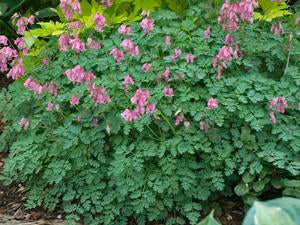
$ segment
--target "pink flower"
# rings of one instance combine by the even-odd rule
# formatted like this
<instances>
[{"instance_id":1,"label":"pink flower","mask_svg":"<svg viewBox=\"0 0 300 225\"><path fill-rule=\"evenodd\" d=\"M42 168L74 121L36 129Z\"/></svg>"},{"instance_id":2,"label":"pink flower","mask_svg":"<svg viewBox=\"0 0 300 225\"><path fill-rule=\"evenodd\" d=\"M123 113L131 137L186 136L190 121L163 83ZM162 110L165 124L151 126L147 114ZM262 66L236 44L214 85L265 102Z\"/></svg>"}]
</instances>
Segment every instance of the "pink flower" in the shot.
<instances>
[{"instance_id":1,"label":"pink flower","mask_svg":"<svg viewBox=\"0 0 300 225\"><path fill-rule=\"evenodd\" d=\"M190 122L186 120L184 122L184 126L185 128L189 128L190 126Z\"/></svg>"},{"instance_id":2,"label":"pink flower","mask_svg":"<svg viewBox=\"0 0 300 225\"><path fill-rule=\"evenodd\" d=\"M17 27L17 33L22 35L24 34L26 30L26 26L28 23L28 19L25 17L20 17L17 21L16 25Z\"/></svg>"},{"instance_id":3,"label":"pink flower","mask_svg":"<svg viewBox=\"0 0 300 225\"><path fill-rule=\"evenodd\" d=\"M83 68L79 65L78 65L72 69L68 69L65 73L65 74L68 78L68 79L74 83L90 82L90 81L95 79L96 78L94 74L92 73L86 73Z\"/></svg>"},{"instance_id":4,"label":"pink flower","mask_svg":"<svg viewBox=\"0 0 300 225\"><path fill-rule=\"evenodd\" d=\"M203 133L208 133L208 124L207 126L206 122L202 121L200 121L199 126L201 131L205 132Z\"/></svg>"},{"instance_id":5,"label":"pink flower","mask_svg":"<svg viewBox=\"0 0 300 225\"><path fill-rule=\"evenodd\" d=\"M274 112L270 112L269 115L272 123L275 124L276 124L276 120L275 113Z\"/></svg>"},{"instance_id":6,"label":"pink flower","mask_svg":"<svg viewBox=\"0 0 300 225\"><path fill-rule=\"evenodd\" d=\"M132 41L128 39L126 39L122 41L121 46L122 47L123 47L125 51L130 51L133 47L134 49L134 45Z\"/></svg>"},{"instance_id":7,"label":"pink flower","mask_svg":"<svg viewBox=\"0 0 300 225\"><path fill-rule=\"evenodd\" d=\"M103 16L99 13L97 13L94 17L94 22L96 26L96 31L101 32L103 31L103 28L105 24L106 20L104 16Z\"/></svg>"},{"instance_id":8,"label":"pink flower","mask_svg":"<svg viewBox=\"0 0 300 225\"><path fill-rule=\"evenodd\" d=\"M275 108L278 112L283 113L286 111L284 110L288 108L288 104L285 98L283 97L274 97L269 104L269 108L272 109L274 109Z\"/></svg>"},{"instance_id":9,"label":"pink flower","mask_svg":"<svg viewBox=\"0 0 300 225\"><path fill-rule=\"evenodd\" d=\"M35 16L31 15L28 19L28 23L32 25L34 24L35 20Z\"/></svg>"},{"instance_id":10,"label":"pink flower","mask_svg":"<svg viewBox=\"0 0 300 225\"><path fill-rule=\"evenodd\" d=\"M184 114L183 113L179 113L176 118L175 125L178 126L179 124L185 120Z\"/></svg>"},{"instance_id":11,"label":"pink flower","mask_svg":"<svg viewBox=\"0 0 300 225\"><path fill-rule=\"evenodd\" d=\"M151 113L155 111L156 107L154 103L149 103L151 104L147 105L146 109L146 113Z\"/></svg>"},{"instance_id":12,"label":"pink flower","mask_svg":"<svg viewBox=\"0 0 300 225\"><path fill-rule=\"evenodd\" d=\"M210 109L214 109L218 108L218 103L217 99L213 98L209 98L207 104L208 108Z\"/></svg>"},{"instance_id":13,"label":"pink flower","mask_svg":"<svg viewBox=\"0 0 300 225\"><path fill-rule=\"evenodd\" d=\"M68 26L68 29L73 30L81 30L82 29L82 25L80 21L75 21L71 22Z\"/></svg>"},{"instance_id":14,"label":"pink flower","mask_svg":"<svg viewBox=\"0 0 300 225\"><path fill-rule=\"evenodd\" d=\"M134 46L133 42L131 40L127 39L126 39L122 41L121 46L122 47L123 47L125 51L126 51L133 56L135 56L139 54L139 50L138 46Z\"/></svg>"},{"instance_id":15,"label":"pink flower","mask_svg":"<svg viewBox=\"0 0 300 225\"><path fill-rule=\"evenodd\" d=\"M171 88L165 87L164 90L164 96L167 97L173 97L173 89Z\"/></svg>"},{"instance_id":16,"label":"pink flower","mask_svg":"<svg viewBox=\"0 0 300 225\"><path fill-rule=\"evenodd\" d=\"M226 0L222 6L221 10L221 14L218 19L218 23L222 24L224 30L227 29L231 31L239 29L238 28L238 23L240 19L244 20L248 22L252 23L253 21L254 8L259 4L256 0L242 0L238 3L234 3L232 4L231 5L230 0Z\"/></svg>"},{"instance_id":17,"label":"pink flower","mask_svg":"<svg viewBox=\"0 0 300 225\"><path fill-rule=\"evenodd\" d=\"M7 46L8 42L8 38L4 35L0 35L0 44L5 45L3 46Z\"/></svg>"},{"instance_id":18,"label":"pink flower","mask_svg":"<svg viewBox=\"0 0 300 225\"><path fill-rule=\"evenodd\" d=\"M127 35L127 36L131 35L132 30L131 29L130 27L125 25L126 24L122 24L118 29L118 31L120 34Z\"/></svg>"},{"instance_id":19,"label":"pink flower","mask_svg":"<svg viewBox=\"0 0 300 225\"><path fill-rule=\"evenodd\" d=\"M81 9L80 2L77 0L60 0L60 6L62 9L65 16L67 20L71 20L73 17L74 13L82 14L81 13Z\"/></svg>"},{"instance_id":20,"label":"pink flower","mask_svg":"<svg viewBox=\"0 0 300 225\"><path fill-rule=\"evenodd\" d=\"M70 44L72 45L72 49L75 53L79 53L85 51L85 43L80 41L78 38L77 34L74 38L75 39L70 40Z\"/></svg>"},{"instance_id":21,"label":"pink flower","mask_svg":"<svg viewBox=\"0 0 300 225\"><path fill-rule=\"evenodd\" d=\"M19 123L19 124L21 128L22 129L26 131L27 130L29 126L29 122L28 119L23 117L23 119L22 117Z\"/></svg>"},{"instance_id":22,"label":"pink flower","mask_svg":"<svg viewBox=\"0 0 300 225\"><path fill-rule=\"evenodd\" d=\"M172 46L171 45L171 36L167 35L169 36L166 36L165 41L165 45L168 47Z\"/></svg>"},{"instance_id":23,"label":"pink flower","mask_svg":"<svg viewBox=\"0 0 300 225\"><path fill-rule=\"evenodd\" d=\"M127 76L124 76L123 86L125 91L127 92L128 90L129 85L134 85L134 82L131 76L129 75L125 75Z\"/></svg>"},{"instance_id":24,"label":"pink flower","mask_svg":"<svg viewBox=\"0 0 300 225\"><path fill-rule=\"evenodd\" d=\"M182 53L181 49L176 48L175 47L174 52L171 58L171 61L175 61L176 59L180 58Z\"/></svg>"},{"instance_id":25,"label":"pink flower","mask_svg":"<svg viewBox=\"0 0 300 225\"><path fill-rule=\"evenodd\" d=\"M298 16L295 21L295 24L298 25L300 24L300 16Z\"/></svg>"},{"instance_id":26,"label":"pink flower","mask_svg":"<svg viewBox=\"0 0 300 225\"><path fill-rule=\"evenodd\" d=\"M80 101L80 98L77 96L72 96L70 102L72 106L74 106L79 105Z\"/></svg>"},{"instance_id":27,"label":"pink flower","mask_svg":"<svg viewBox=\"0 0 300 225\"><path fill-rule=\"evenodd\" d=\"M273 24L271 28L271 32L272 32L274 33L276 37L280 37L284 31L281 23L277 23L279 24Z\"/></svg>"},{"instance_id":28,"label":"pink flower","mask_svg":"<svg viewBox=\"0 0 300 225\"><path fill-rule=\"evenodd\" d=\"M229 45L233 44L234 40L234 36L233 38L230 34L227 34L225 38L225 45Z\"/></svg>"},{"instance_id":29,"label":"pink flower","mask_svg":"<svg viewBox=\"0 0 300 225\"><path fill-rule=\"evenodd\" d=\"M19 63L18 63L14 65L9 71L7 75L8 79L10 77L14 80L16 80L20 77L24 75L24 68L23 64Z\"/></svg>"},{"instance_id":30,"label":"pink flower","mask_svg":"<svg viewBox=\"0 0 300 225\"><path fill-rule=\"evenodd\" d=\"M124 57L124 53L118 49L116 48L115 48L111 50L110 54L112 55L116 62L116 64L120 64Z\"/></svg>"},{"instance_id":31,"label":"pink flower","mask_svg":"<svg viewBox=\"0 0 300 225\"><path fill-rule=\"evenodd\" d=\"M189 63L194 63L194 57L192 53L188 53L186 57L186 62Z\"/></svg>"},{"instance_id":32,"label":"pink flower","mask_svg":"<svg viewBox=\"0 0 300 225\"><path fill-rule=\"evenodd\" d=\"M48 59L44 58L43 60L42 58L42 63L43 65L48 66L49 64L49 63Z\"/></svg>"},{"instance_id":33,"label":"pink flower","mask_svg":"<svg viewBox=\"0 0 300 225\"><path fill-rule=\"evenodd\" d=\"M150 18L145 18L141 21L140 25L143 29L145 34L147 34L151 32L154 28L154 20L153 20Z\"/></svg>"},{"instance_id":34,"label":"pink flower","mask_svg":"<svg viewBox=\"0 0 300 225\"><path fill-rule=\"evenodd\" d=\"M224 61L229 61L231 58L232 49L227 47L228 46L223 46L220 50L217 56L218 59Z\"/></svg>"},{"instance_id":35,"label":"pink flower","mask_svg":"<svg viewBox=\"0 0 300 225\"><path fill-rule=\"evenodd\" d=\"M107 95L106 90L104 87L97 86L94 84L88 84L88 88L96 107L99 103L103 105L104 104L110 102L110 97Z\"/></svg>"},{"instance_id":36,"label":"pink flower","mask_svg":"<svg viewBox=\"0 0 300 225\"><path fill-rule=\"evenodd\" d=\"M167 82L169 82L170 73L170 69L171 68L167 67L162 76L163 76L163 79Z\"/></svg>"},{"instance_id":37,"label":"pink flower","mask_svg":"<svg viewBox=\"0 0 300 225\"><path fill-rule=\"evenodd\" d=\"M43 91L43 86L42 86L34 81L30 78L29 78L25 81L24 86L28 89L32 90L36 93L34 94L41 94Z\"/></svg>"},{"instance_id":38,"label":"pink flower","mask_svg":"<svg viewBox=\"0 0 300 225\"><path fill-rule=\"evenodd\" d=\"M79 123L81 120L81 115L79 114L77 114L76 119Z\"/></svg>"},{"instance_id":39,"label":"pink flower","mask_svg":"<svg viewBox=\"0 0 300 225\"><path fill-rule=\"evenodd\" d=\"M104 9L105 9L113 5L113 0L104 0L102 5Z\"/></svg>"},{"instance_id":40,"label":"pink flower","mask_svg":"<svg viewBox=\"0 0 300 225\"><path fill-rule=\"evenodd\" d=\"M205 39L209 39L210 38L211 32L210 27L209 27L205 30L204 31L204 35Z\"/></svg>"},{"instance_id":41,"label":"pink flower","mask_svg":"<svg viewBox=\"0 0 300 225\"><path fill-rule=\"evenodd\" d=\"M47 106L47 111L52 111L53 107L54 107L53 103L49 102Z\"/></svg>"},{"instance_id":42,"label":"pink flower","mask_svg":"<svg viewBox=\"0 0 300 225\"><path fill-rule=\"evenodd\" d=\"M131 122L137 118L137 115L132 111L128 109L125 109L123 113L121 113L122 118L126 121L129 122Z\"/></svg>"},{"instance_id":43,"label":"pink flower","mask_svg":"<svg viewBox=\"0 0 300 225\"><path fill-rule=\"evenodd\" d=\"M100 42L93 40L90 36L87 40L87 44L86 45L90 48L94 50L96 50L100 48L101 48L101 46Z\"/></svg>"},{"instance_id":44,"label":"pink flower","mask_svg":"<svg viewBox=\"0 0 300 225\"><path fill-rule=\"evenodd\" d=\"M59 39L59 47L60 51L63 51L64 52L68 50L68 46L70 45L70 41L69 37L65 34L62 34Z\"/></svg>"},{"instance_id":45,"label":"pink flower","mask_svg":"<svg viewBox=\"0 0 300 225\"><path fill-rule=\"evenodd\" d=\"M146 64L143 64L142 69L144 72L148 72L151 71L152 67L152 64L148 63L144 63Z\"/></svg>"},{"instance_id":46,"label":"pink flower","mask_svg":"<svg viewBox=\"0 0 300 225\"><path fill-rule=\"evenodd\" d=\"M8 67L6 63L4 63L0 62L0 70L1 72L5 72L8 71Z\"/></svg>"},{"instance_id":47,"label":"pink flower","mask_svg":"<svg viewBox=\"0 0 300 225\"><path fill-rule=\"evenodd\" d=\"M26 56L28 55L28 49L26 48L25 47L22 51L23 55Z\"/></svg>"},{"instance_id":48,"label":"pink flower","mask_svg":"<svg viewBox=\"0 0 300 225\"><path fill-rule=\"evenodd\" d=\"M150 96L149 93L149 91L144 91L140 88L141 89L137 89L135 94L131 99L132 104L138 105L141 106L145 106Z\"/></svg>"},{"instance_id":49,"label":"pink flower","mask_svg":"<svg viewBox=\"0 0 300 225\"><path fill-rule=\"evenodd\" d=\"M53 96L57 96L58 95L58 91L54 84L53 80L51 80L50 83L45 85L44 88L44 89L48 89L48 91L49 93L55 95Z\"/></svg>"}]
</instances>

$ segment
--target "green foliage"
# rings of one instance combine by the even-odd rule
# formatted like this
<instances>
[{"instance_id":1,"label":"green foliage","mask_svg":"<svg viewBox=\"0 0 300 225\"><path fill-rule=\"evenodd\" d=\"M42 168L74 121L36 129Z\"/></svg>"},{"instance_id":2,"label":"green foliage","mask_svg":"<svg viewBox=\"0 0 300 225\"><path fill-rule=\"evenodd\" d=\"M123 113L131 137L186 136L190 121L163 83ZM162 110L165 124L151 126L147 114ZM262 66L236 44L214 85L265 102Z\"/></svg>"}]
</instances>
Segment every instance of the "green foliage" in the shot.
<instances>
[{"instance_id":1,"label":"green foliage","mask_svg":"<svg viewBox=\"0 0 300 225\"><path fill-rule=\"evenodd\" d=\"M101 34L88 27L78 35L83 42L90 36L102 43L102 48L94 51L88 48L79 55L71 51L63 52L58 51L58 37L49 35L49 42L39 41L40 50L25 56L26 74L0 94L0 107L6 127L0 138L0 150L10 152L4 167L3 181L7 184L22 182L27 190L27 208L42 206L50 210L62 206L67 215L69 225L83 217L85 224L126 224L131 217L140 225L148 221L161 220L169 224L197 224L202 208L218 196L232 196L234 191L250 203L259 195L275 186L281 191L290 186L297 191L300 169L299 147L300 127L298 104L300 100L299 39L293 39L292 48L288 49L289 38L286 33L279 39L269 32L270 28L258 23L249 25L234 35L244 55L229 64L221 79L217 79L216 72L211 65L211 60L223 45L225 36L213 15L207 15L207 8L195 6L182 15L166 10L157 11L153 14L155 29L146 36L137 21L131 24L132 32L130 38L140 49L140 55L133 57L126 53L124 61L118 66L110 54L112 49L118 47L123 39L115 27L107 26ZM92 72L97 76L95 84L106 87L111 103L95 106L85 84L72 84L63 73L79 64L88 72ZM155 103L157 108L154 114L146 114L131 123L124 121L120 114L127 108L132 109L131 98L138 88L149 90L151 102ZM31 77L43 85L53 80L60 94L55 98L46 91L37 96L23 86L24 79ZM285 96L289 106L284 115L276 112L277 124L272 124L269 118L268 102L275 96ZM41 23L42 29L34 32L47 35L60 30L61 23ZM185 117L190 123L190 127L174 126L177 112L183 112ZM125 93L122 85L123 77L128 74L132 76L135 84ZM211 96L218 99L219 107L214 110L207 109L207 101ZM183 56L174 62L169 59L175 47L182 49ZM168 65L172 73L169 84L159 78ZM27 131L20 129L19 122L22 117L27 117L30 123ZM167 86L173 87L174 98L164 98L163 89ZM77 107L70 106L70 98L75 95L80 97L80 103ZM148 74L142 71L143 63L152 63L153 69ZM203 37L203 32L209 25L212 30L211 38L207 40ZM209 126L207 134L199 129L199 121L204 121ZM187 63L185 57L190 51L195 55L195 63ZM172 36L172 45L168 49L164 42L166 35ZM286 32L295 34L292 25L283 23ZM58 106L57 110L47 111L49 101ZM49 60L48 68L41 64L43 57ZM89 21L90 15L84 13L82 20ZM277 181L287 177L284 185ZM205 18L200 22L196 19L205 14ZM183 75L182 82L178 77L178 73ZM289 65L284 73L289 55ZM80 113L81 121L75 120Z\"/></svg>"},{"instance_id":2,"label":"green foliage","mask_svg":"<svg viewBox=\"0 0 300 225\"><path fill-rule=\"evenodd\" d=\"M300 200L292 198L281 198L263 202L255 202L254 204L248 212L244 220L243 225L254 225L252 224L261 225L296 225L300 223L300 213L299 215L300 207Z\"/></svg>"},{"instance_id":3,"label":"green foliage","mask_svg":"<svg viewBox=\"0 0 300 225\"><path fill-rule=\"evenodd\" d=\"M262 20L269 22L276 18L279 18L285 16L283 15L288 15L292 14L289 12L289 6L286 2L288 1L284 0L283 0L279 2L274 2L271 0L258 0L259 6L260 7L258 11L255 12L254 17L255 19Z\"/></svg>"}]
</instances>

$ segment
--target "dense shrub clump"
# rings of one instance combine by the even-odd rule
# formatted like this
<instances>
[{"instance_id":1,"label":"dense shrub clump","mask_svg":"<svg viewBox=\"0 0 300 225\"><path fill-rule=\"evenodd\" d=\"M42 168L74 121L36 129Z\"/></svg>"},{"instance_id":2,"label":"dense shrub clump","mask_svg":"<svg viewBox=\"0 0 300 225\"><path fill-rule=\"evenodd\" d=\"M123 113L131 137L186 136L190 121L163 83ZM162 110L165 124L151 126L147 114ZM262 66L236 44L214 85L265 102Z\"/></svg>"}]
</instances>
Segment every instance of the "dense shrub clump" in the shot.
<instances>
[{"instance_id":1,"label":"dense shrub clump","mask_svg":"<svg viewBox=\"0 0 300 225\"><path fill-rule=\"evenodd\" d=\"M269 24L247 24L252 19L242 20L243 13L237 14L239 29L223 30L214 17L197 24L194 18L206 12L206 8L191 7L184 16L179 16L172 12L163 10L128 26L124 25L117 29L104 25L106 19L97 14L94 18L96 29L86 29L78 35L74 30L51 39L37 56L29 55L24 58L25 73L0 95L0 107L6 127L0 138L2 150L10 152L5 164L3 180L8 184L16 181L24 183L28 194L27 206L31 208L41 206L53 211L61 202L70 223L83 216L86 224L126 224L132 217L139 224L154 220L164 220L169 224L184 224L186 219L192 224L197 224L201 211L209 202L220 196L233 196L233 190L249 202L262 193L275 187L281 189L280 178L300 178L300 124L299 117L300 87L299 54L300 45L295 33L296 24L282 23L283 34L275 36ZM81 25L72 24L79 29Z\"/></svg>"}]
</instances>

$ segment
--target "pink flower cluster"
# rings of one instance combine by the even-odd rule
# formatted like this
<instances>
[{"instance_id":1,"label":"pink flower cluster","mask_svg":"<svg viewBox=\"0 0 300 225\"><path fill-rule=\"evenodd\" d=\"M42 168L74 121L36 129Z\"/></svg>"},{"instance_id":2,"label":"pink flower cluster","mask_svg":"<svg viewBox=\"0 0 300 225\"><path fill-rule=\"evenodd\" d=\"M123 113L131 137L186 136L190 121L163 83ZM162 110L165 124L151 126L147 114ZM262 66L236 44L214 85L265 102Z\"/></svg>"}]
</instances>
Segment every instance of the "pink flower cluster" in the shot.
<instances>
[{"instance_id":1,"label":"pink flower cluster","mask_svg":"<svg viewBox=\"0 0 300 225\"><path fill-rule=\"evenodd\" d=\"M93 19L96 26L96 31L98 32L102 32L106 21L105 17L100 14L101 13L96 13L96 14Z\"/></svg>"},{"instance_id":2,"label":"pink flower cluster","mask_svg":"<svg viewBox=\"0 0 300 225\"><path fill-rule=\"evenodd\" d=\"M150 18L145 18L141 21L140 25L143 29L145 34L147 34L151 32L154 28L154 20L153 20Z\"/></svg>"},{"instance_id":3,"label":"pink flower cluster","mask_svg":"<svg viewBox=\"0 0 300 225\"><path fill-rule=\"evenodd\" d=\"M283 97L274 97L270 102L269 104L269 108L272 109L276 109L278 112L283 113L286 111L284 110L288 108L288 104L285 98Z\"/></svg>"},{"instance_id":4,"label":"pink flower cluster","mask_svg":"<svg viewBox=\"0 0 300 225\"><path fill-rule=\"evenodd\" d=\"M7 46L8 44L8 38L4 35L0 35L0 44L4 45L2 46Z\"/></svg>"},{"instance_id":5,"label":"pink flower cluster","mask_svg":"<svg viewBox=\"0 0 300 225\"><path fill-rule=\"evenodd\" d=\"M29 122L28 119L23 117L23 119L22 117L19 123L19 124L21 128L22 129L26 131L27 130L29 126Z\"/></svg>"},{"instance_id":6,"label":"pink flower cluster","mask_svg":"<svg viewBox=\"0 0 300 225\"><path fill-rule=\"evenodd\" d=\"M104 104L110 102L110 98L106 93L106 89L103 87L97 86L94 84L89 83L88 85L88 89L96 106L100 103L100 104Z\"/></svg>"},{"instance_id":7,"label":"pink flower cluster","mask_svg":"<svg viewBox=\"0 0 300 225\"><path fill-rule=\"evenodd\" d=\"M124 53L120 50L116 48L112 49L110 53L113 57L115 60L116 64L120 64L121 62L124 58Z\"/></svg>"},{"instance_id":8,"label":"pink flower cluster","mask_svg":"<svg viewBox=\"0 0 300 225\"><path fill-rule=\"evenodd\" d=\"M73 39L70 40L70 43L72 47L72 49L75 53L79 53L85 51L85 43L79 40L78 35L75 35Z\"/></svg>"},{"instance_id":9,"label":"pink flower cluster","mask_svg":"<svg viewBox=\"0 0 300 225\"><path fill-rule=\"evenodd\" d=\"M170 47L171 45L171 36L168 35L167 37L166 35L165 42L166 47Z\"/></svg>"},{"instance_id":10,"label":"pink flower cluster","mask_svg":"<svg viewBox=\"0 0 300 225\"><path fill-rule=\"evenodd\" d=\"M253 23L253 19L254 9L258 4L257 0L242 0L238 3L234 3L232 4L231 5L230 0L226 0L222 6L220 15L218 18L218 22L223 25L223 29L232 31L238 29L238 23L240 19Z\"/></svg>"},{"instance_id":11,"label":"pink flower cluster","mask_svg":"<svg viewBox=\"0 0 300 225\"><path fill-rule=\"evenodd\" d=\"M205 31L204 29L204 36L207 41L209 39L211 34L211 30L209 26Z\"/></svg>"},{"instance_id":12,"label":"pink flower cluster","mask_svg":"<svg viewBox=\"0 0 300 225\"><path fill-rule=\"evenodd\" d=\"M104 9L105 9L113 5L113 0L104 0L102 5Z\"/></svg>"},{"instance_id":13,"label":"pink flower cluster","mask_svg":"<svg viewBox=\"0 0 300 225\"><path fill-rule=\"evenodd\" d=\"M81 30L82 29L82 25L80 21L73 21L68 25L68 29L73 30Z\"/></svg>"},{"instance_id":14,"label":"pink flower cluster","mask_svg":"<svg viewBox=\"0 0 300 225\"><path fill-rule=\"evenodd\" d=\"M14 44L19 48L17 49L22 50L26 47L25 42L23 39L18 37L15 41L14 39Z\"/></svg>"},{"instance_id":15,"label":"pink flower cluster","mask_svg":"<svg viewBox=\"0 0 300 225\"><path fill-rule=\"evenodd\" d=\"M76 13L81 14L81 8L79 0L60 0L60 6L62 9L65 16L67 20L71 20L72 19L74 14Z\"/></svg>"},{"instance_id":16,"label":"pink flower cluster","mask_svg":"<svg viewBox=\"0 0 300 225\"><path fill-rule=\"evenodd\" d=\"M68 47L71 45L72 50L76 53L78 53L82 52L86 50L85 45L86 44L79 39L77 33L76 36L75 34L73 39L69 39L71 38L66 34L62 34L59 38L59 49L64 52L68 51ZM92 42L88 43L86 43L90 45L91 43ZM88 39L88 41L92 41L90 40Z\"/></svg>"},{"instance_id":17,"label":"pink flower cluster","mask_svg":"<svg viewBox=\"0 0 300 225\"><path fill-rule=\"evenodd\" d=\"M90 48L94 50L96 50L100 48L101 48L101 43L95 40L94 40L90 37L88 37L86 45Z\"/></svg>"},{"instance_id":18,"label":"pink flower cluster","mask_svg":"<svg viewBox=\"0 0 300 225\"><path fill-rule=\"evenodd\" d=\"M207 104L209 110L218 108L218 103L217 99L213 98L209 98Z\"/></svg>"},{"instance_id":19,"label":"pink flower cluster","mask_svg":"<svg viewBox=\"0 0 300 225\"><path fill-rule=\"evenodd\" d=\"M32 14L29 18L25 17L21 17L18 19L16 24L17 28L17 33L23 35L25 33L27 25L30 24L34 24L35 18Z\"/></svg>"},{"instance_id":20,"label":"pink flower cluster","mask_svg":"<svg viewBox=\"0 0 300 225\"><path fill-rule=\"evenodd\" d=\"M283 28L282 24L280 23L276 23L278 24L273 24L271 28L271 32L272 32L274 33L276 37L280 37L284 31Z\"/></svg>"},{"instance_id":21,"label":"pink flower cluster","mask_svg":"<svg viewBox=\"0 0 300 225\"><path fill-rule=\"evenodd\" d=\"M68 79L74 83L90 82L92 80L96 79L95 75L91 72L90 73L86 73L83 68L79 65L78 65L72 69L68 69L65 73L65 74L68 78Z\"/></svg>"},{"instance_id":22,"label":"pink flower cluster","mask_svg":"<svg viewBox=\"0 0 300 225\"><path fill-rule=\"evenodd\" d=\"M165 87L163 92L165 97L173 97L173 89L169 87Z\"/></svg>"},{"instance_id":23,"label":"pink flower cluster","mask_svg":"<svg viewBox=\"0 0 300 225\"><path fill-rule=\"evenodd\" d=\"M128 39L126 39L122 41L121 46L123 49L131 55L133 56L137 56L139 53L139 47L134 45L132 41Z\"/></svg>"},{"instance_id":24,"label":"pink flower cluster","mask_svg":"<svg viewBox=\"0 0 300 225\"><path fill-rule=\"evenodd\" d=\"M171 72L169 67L168 66L164 72L163 71L162 78L167 82L169 82Z\"/></svg>"},{"instance_id":25,"label":"pink flower cluster","mask_svg":"<svg viewBox=\"0 0 300 225\"><path fill-rule=\"evenodd\" d=\"M54 84L53 80L52 80L48 83L50 84L46 84L44 85L44 89L47 89L50 95L51 94L55 96L58 96L58 90Z\"/></svg>"},{"instance_id":26,"label":"pink flower cluster","mask_svg":"<svg viewBox=\"0 0 300 225\"><path fill-rule=\"evenodd\" d=\"M9 70L9 65L11 64L15 64L16 59L18 56L18 55L17 51L9 47L4 47L0 49L0 72L5 72ZM21 62L20 60L19 62Z\"/></svg>"},{"instance_id":27,"label":"pink flower cluster","mask_svg":"<svg viewBox=\"0 0 300 225\"><path fill-rule=\"evenodd\" d=\"M239 48L238 44L232 45L234 40L230 35L227 35L225 39L225 45L219 51L219 52L216 57L212 59L212 64L214 68L217 68L217 78L220 79L224 68L226 69L227 68L227 64L226 63L230 61L232 58L237 59L242 53Z\"/></svg>"},{"instance_id":28,"label":"pink flower cluster","mask_svg":"<svg viewBox=\"0 0 300 225\"><path fill-rule=\"evenodd\" d=\"M171 61L175 61L177 59L181 57L182 53L181 49L177 48L175 48L174 51L173 55L171 57Z\"/></svg>"},{"instance_id":29,"label":"pink flower cluster","mask_svg":"<svg viewBox=\"0 0 300 225\"><path fill-rule=\"evenodd\" d=\"M144 72L150 72L152 68L152 64L148 63L144 63L146 64L143 64L142 69Z\"/></svg>"},{"instance_id":30,"label":"pink flower cluster","mask_svg":"<svg viewBox=\"0 0 300 225\"><path fill-rule=\"evenodd\" d=\"M21 58L19 58L13 62L13 66L9 71L7 74L8 79L9 78L13 78L11 79L16 80L20 77L23 76L25 71L24 72L24 68L23 63Z\"/></svg>"},{"instance_id":31,"label":"pink flower cluster","mask_svg":"<svg viewBox=\"0 0 300 225\"><path fill-rule=\"evenodd\" d=\"M134 85L134 83L133 79L130 75L126 75L125 77L124 75L123 82L123 86L126 93L128 90L129 85Z\"/></svg>"},{"instance_id":32,"label":"pink flower cluster","mask_svg":"<svg viewBox=\"0 0 300 225\"><path fill-rule=\"evenodd\" d=\"M186 62L189 63L194 63L194 55L192 53L188 53L186 56Z\"/></svg>"},{"instance_id":33,"label":"pink flower cluster","mask_svg":"<svg viewBox=\"0 0 300 225\"><path fill-rule=\"evenodd\" d=\"M42 93L44 88L43 87L43 86L34 81L30 78L28 78L24 83L24 85L26 88L31 90L34 91L35 94L40 94Z\"/></svg>"},{"instance_id":34,"label":"pink flower cluster","mask_svg":"<svg viewBox=\"0 0 300 225\"><path fill-rule=\"evenodd\" d=\"M120 25L119 29L118 27L118 32L123 35L127 35L127 36L131 35L132 31L130 27L125 25L126 24L121 24L123 25Z\"/></svg>"},{"instance_id":35,"label":"pink flower cluster","mask_svg":"<svg viewBox=\"0 0 300 225\"><path fill-rule=\"evenodd\" d=\"M59 47L60 51L66 52L67 51L70 44L70 39L68 35L64 34L62 34L59 38Z\"/></svg>"},{"instance_id":36,"label":"pink flower cluster","mask_svg":"<svg viewBox=\"0 0 300 225\"><path fill-rule=\"evenodd\" d=\"M80 101L80 98L77 96L72 96L70 101L71 105L75 106L78 105L79 105Z\"/></svg>"},{"instance_id":37,"label":"pink flower cluster","mask_svg":"<svg viewBox=\"0 0 300 225\"><path fill-rule=\"evenodd\" d=\"M185 127L187 128L190 127L190 122L185 118L184 113L182 113L182 112L178 114L176 118L175 125L178 126L183 122Z\"/></svg>"},{"instance_id":38,"label":"pink flower cluster","mask_svg":"<svg viewBox=\"0 0 300 225\"><path fill-rule=\"evenodd\" d=\"M131 103L135 105L135 109L131 110L129 109L125 109L123 113L120 115L124 118L123 119L129 122L133 121L140 117L142 115L146 113L151 113L155 111L156 107L154 103L147 104L150 97L149 91L145 90L144 92L142 89L137 89L135 94L131 99Z\"/></svg>"}]
</instances>

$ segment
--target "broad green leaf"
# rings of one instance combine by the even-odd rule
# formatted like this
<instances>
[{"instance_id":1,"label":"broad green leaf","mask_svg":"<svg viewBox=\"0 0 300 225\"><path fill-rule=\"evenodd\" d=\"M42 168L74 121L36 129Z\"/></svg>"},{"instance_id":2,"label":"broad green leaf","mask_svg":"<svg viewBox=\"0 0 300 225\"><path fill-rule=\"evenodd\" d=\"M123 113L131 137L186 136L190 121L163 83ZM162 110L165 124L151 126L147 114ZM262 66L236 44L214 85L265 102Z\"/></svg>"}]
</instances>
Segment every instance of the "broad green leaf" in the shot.
<instances>
[{"instance_id":1,"label":"broad green leaf","mask_svg":"<svg viewBox=\"0 0 300 225\"><path fill-rule=\"evenodd\" d=\"M215 220L213 216L214 212L213 210L206 218L197 224L198 225L222 225L217 221Z\"/></svg>"},{"instance_id":2,"label":"broad green leaf","mask_svg":"<svg viewBox=\"0 0 300 225\"><path fill-rule=\"evenodd\" d=\"M242 183L238 185L234 188L235 193L239 196L242 196L248 193L249 191L249 189L248 184Z\"/></svg>"}]
</instances>

